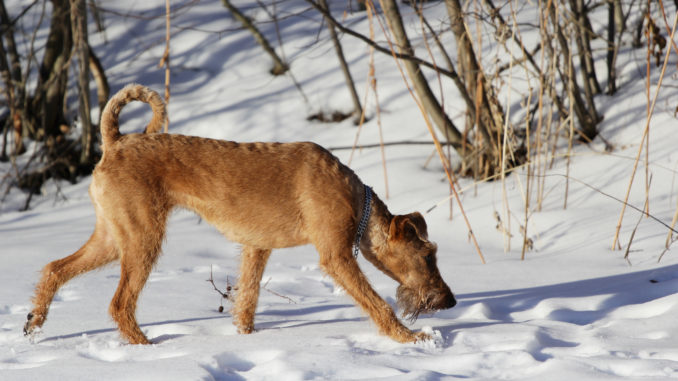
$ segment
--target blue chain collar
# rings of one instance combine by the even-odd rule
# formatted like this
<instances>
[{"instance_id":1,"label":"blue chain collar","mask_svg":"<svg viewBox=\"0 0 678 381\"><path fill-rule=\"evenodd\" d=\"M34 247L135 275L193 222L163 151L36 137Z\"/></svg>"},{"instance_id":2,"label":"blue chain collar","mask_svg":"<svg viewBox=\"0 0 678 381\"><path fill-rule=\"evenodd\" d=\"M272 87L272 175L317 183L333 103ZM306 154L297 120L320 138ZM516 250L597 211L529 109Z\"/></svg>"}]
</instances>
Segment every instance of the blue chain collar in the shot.
<instances>
[{"instance_id":1,"label":"blue chain collar","mask_svg":"<svg viewBox=\"0 0 678 381\"><path fill-rule=\"evenodd\" d=\"M370 187L364 184L364 189L365 195L361 219L359 223L355 238L353 254L356 259L359 253L360 248L360 244L362 237L365 232L369 218L371 213L371 209L372 191Z\"/></svg>"}]
</instances>

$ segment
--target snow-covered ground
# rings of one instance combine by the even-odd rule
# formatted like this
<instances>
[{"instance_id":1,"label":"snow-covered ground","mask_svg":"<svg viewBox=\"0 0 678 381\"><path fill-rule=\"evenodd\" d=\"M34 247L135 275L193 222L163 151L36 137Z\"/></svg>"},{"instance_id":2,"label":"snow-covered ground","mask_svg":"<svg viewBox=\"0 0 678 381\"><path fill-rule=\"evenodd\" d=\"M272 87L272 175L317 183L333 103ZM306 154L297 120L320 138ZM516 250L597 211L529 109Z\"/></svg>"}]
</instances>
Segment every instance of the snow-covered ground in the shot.
<instances>
[{"instance_id":1,"label":"snow-covered ground","mask_svg":"<svg viewBox=\"0 0 678 381\"><path fill-rule=\"evenodd\" d=\"M146 347L123 342L106 311L120 276L116 265L79 277L61 288L42 332L31 342L21 333L38 273L44 264L74 252L91 234L95 217L87 194L88 178L75 185L62 184L57 198L53 184L46 185L46 195L33 198L30 211L18 212L26 196L15 189L0 208L0 380L101 380L382 379L405 380L472 379L547 380L660 379L678 378L678 294L678 253L673 246L662 256L667 229L652 219L641 219L626 262L623 251L610 251L621 204L603 193L622 199L626 190L645 121L644 52L624 48L619 58L620 92L614 97L598 96L599 111L606 115L600 131L616 148L607 155L601 142L575 147L571 165L567 210L563 209L566 160L557 160L545 180L546 191L542 211L531 213L527 231L535 246L521 262L519 225L524 223L522 191L526 175L518 171L505 181L511 217L504 216L501 181L479 184L476 191L469 180L461 180L463 205L488 264L480 263L456 204L452 221L446 202L426 215L432 240L439 244L439 269L460 302L455 308L421 317L411 328L433 332L436 341L402 345L378 334L370 319L318 268L316 250L309 246L275 251L267 267L256 319L257 333L238 336L227 311L217 311L222 301L208 281L211 273L220 288L237 277L238 247L186 210L172 216L163 255L142 294L137 316L144 332L155 344ZM330 43L313 44L327 36L303 1L282 2L277 10L287 17L280 20L284 52L309 102L305 102L288 75L273 79L268 73L269 63L247 32L240 30L218 1L202 1L183 9L173 20L171 132L238 140L314 141L326 146L351 145L357 131L349 121L333 125L306 122L306 115L319 110L350 109L350 102ZM102 1L100 5L117 13L105 13L106 33L91 35L94 47L105 66L114 92L129 82L140 82L162 91L164 72L156 67L164 47L164 18L148 18L164 13L164 2ZM653 119L650 136L650 213L669 224L676 206L678 154L675 150L676 59L672 57ZM395 213L425 211L448 196L449 189L439 164L426 161L433 149L429 146L402 146L386 148L390 210ZM390 56L375 55L385 141L428 139L427 130ZM366 149L356 152L350 166L382 196L386 190L379 150ZM366 46L345 35L343 43L361 94L368 70ZM396 284L360 257L360 264L377 291L390 303L394 304ZM151 115L145 107L130 105L123 113L123 132L138 130ZM463 103L456 99L450 81L445 81L445 107L462 124ZM512 224L511 252L504 252L503 236L495 227L495 211ZM644 202L644 167L640 168L629 201L641 209ZM624 250L640 214L629 208L620 235ZM378 131L375 117L361 131L360 143L378 142ZM367 34L366 16L348 13L346 20ZM432 4L427 11L432 20L444 19L444 4ZM253 2L238 2L255 17L267 18ZM275 25L263 24L268 36L275 42ZM527 7L519 17L534 20L534 11ZM9 11L16 15L23 6L13 0ZM518 89L511 97L517 110L521 95ZM334 151L346 163L350 151ZM656 84L660 70L653 70L652 82ZM412 34L419 25L410 17ZM144 17L122 17L129 13Z\"/></svg>"}]
</instances>

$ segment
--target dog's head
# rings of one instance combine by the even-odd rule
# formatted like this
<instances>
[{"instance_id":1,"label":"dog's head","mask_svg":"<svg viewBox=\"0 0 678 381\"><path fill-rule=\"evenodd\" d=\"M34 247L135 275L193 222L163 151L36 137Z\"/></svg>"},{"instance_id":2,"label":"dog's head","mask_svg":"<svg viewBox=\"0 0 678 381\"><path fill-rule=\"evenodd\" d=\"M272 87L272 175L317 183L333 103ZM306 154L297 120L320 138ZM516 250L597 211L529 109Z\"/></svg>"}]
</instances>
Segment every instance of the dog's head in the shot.
<instances>
[{"instance_id":1,"label":"dog's head","mask_svg":"<svg viewBox=\"0 0 678 381\"><path fill-rule=\"evenodd\" d=\"M397 304L402 310L403 316L415 321L420 313L430 313L438 310L452 308L456 303L456 299L448 286L443 280L437 267L437 245L428 240L427 226L423 216L417 212L406 215L393 216L388 229L387 251L381 254L378 259L380 269L400 283L397 292Z\"/></svg>"}]
</instances>

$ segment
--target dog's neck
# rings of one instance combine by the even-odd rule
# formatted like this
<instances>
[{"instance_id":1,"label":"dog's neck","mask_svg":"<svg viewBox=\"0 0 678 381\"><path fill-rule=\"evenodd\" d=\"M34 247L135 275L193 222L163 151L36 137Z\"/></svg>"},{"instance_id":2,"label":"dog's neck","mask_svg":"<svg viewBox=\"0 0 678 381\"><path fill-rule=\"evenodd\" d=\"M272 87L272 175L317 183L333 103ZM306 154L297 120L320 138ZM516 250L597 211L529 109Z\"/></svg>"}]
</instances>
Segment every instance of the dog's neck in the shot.
<instances>
[{"instance_id":1,"label":"dog's neck","mask_svg":"<svg viewBox=\"0 0 678 381\"><path fill-rule=\"evenodd\" d=\"M362 211L357 230L355 239L354 248L354 257L358 257L362 237L366 231L368 222L371 215L372 203L372 191L370 187L364 184L364 194Z\"/></svg>"},{"instance_id":2,"label":"dog's neck","mask_svg":"<svg viewBox=\"0 0 678 381\"><path fill-rule=\"evenodd\" d=\"M388 269L383 266L382 257L389 255L388 239L389 229L393 216L389 211L385 204L381 201L377 195L373 193L371 204L372 209L365 233L361 241L360 248L365 258L387 275L395 279Z\"/></svg>"}]
</instances>

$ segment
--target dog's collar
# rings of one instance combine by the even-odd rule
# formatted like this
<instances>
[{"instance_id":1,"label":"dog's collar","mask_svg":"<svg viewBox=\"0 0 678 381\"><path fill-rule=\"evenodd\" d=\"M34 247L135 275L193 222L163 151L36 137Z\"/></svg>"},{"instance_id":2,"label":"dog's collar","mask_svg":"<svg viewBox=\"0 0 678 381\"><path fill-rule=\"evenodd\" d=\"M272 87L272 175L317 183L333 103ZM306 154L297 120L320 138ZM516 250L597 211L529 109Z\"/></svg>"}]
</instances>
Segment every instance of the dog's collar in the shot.
<instances>
[{"instance_id":1,"label":"dog's collar","mask_svg":"<svg viewBox=\"0 0 678 381\"><path fill-rule=\"evenodd\" d=\"M365 194L361 218L358 227L355 238L353 254L356 259L359 253L360 248L360 244L362 237L365 232L369 218L371 213L371 209L372 191L370 187L364 184L364 190Z\"/></svg>"}]
</instances>

